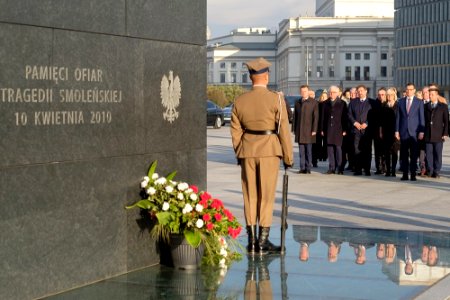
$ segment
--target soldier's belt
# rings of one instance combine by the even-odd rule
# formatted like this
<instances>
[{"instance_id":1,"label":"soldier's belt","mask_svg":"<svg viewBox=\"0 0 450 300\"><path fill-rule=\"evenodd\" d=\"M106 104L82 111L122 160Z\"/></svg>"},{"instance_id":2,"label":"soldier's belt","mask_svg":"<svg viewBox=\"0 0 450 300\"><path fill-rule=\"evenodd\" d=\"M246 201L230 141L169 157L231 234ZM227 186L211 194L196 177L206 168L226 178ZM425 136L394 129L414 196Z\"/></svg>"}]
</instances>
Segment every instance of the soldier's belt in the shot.
<instances>
[{"instance_id":1,"label":"soldier's belt","mask_svg":"<svg viewBox=\"0 0 450 300\"><path fill-rule=\"evenodd\" d=\"M245 129L245 133L256 135L267 135L276 134L278 133L274 130L262 130L258 131L254 130Z\"/></svg>"}]
</instances>

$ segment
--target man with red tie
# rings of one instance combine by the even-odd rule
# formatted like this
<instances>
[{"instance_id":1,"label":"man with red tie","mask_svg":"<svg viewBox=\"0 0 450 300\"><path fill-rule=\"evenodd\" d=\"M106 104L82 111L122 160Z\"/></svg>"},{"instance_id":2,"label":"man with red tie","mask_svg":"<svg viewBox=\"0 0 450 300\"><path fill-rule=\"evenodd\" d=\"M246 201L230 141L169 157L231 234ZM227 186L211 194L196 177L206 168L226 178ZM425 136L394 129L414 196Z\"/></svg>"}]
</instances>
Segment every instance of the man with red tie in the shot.
<instances>
[{"instance_id":1,"label":"man with red tie","mask_svg":"<svg viewBox=\"0 0 450 300\"><path fill-rule=\"evenodd\" d=\"M416 172L419 149L418 144L418 140L422 140L424 137L425 122L424 115L424 103L414 96L416 91L415 87L413 83L408 83L406 86L406 96L402 98L398 101L398 109L396 117L396 129L395 136L401 143L400 149L401 163L401 168L403 172L402 180L409 180L408 171L410 172L410 181L416 181Z\"/></svg>"}]
</instances>

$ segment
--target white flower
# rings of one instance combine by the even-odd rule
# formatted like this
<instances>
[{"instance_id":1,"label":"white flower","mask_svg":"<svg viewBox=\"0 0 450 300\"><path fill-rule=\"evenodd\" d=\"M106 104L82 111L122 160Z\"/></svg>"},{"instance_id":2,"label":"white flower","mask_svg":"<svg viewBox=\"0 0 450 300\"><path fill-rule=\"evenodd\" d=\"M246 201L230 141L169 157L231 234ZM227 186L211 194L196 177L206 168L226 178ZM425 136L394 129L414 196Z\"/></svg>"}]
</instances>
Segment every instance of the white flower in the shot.
<instances>
[{"instance_id":1,"label":"white flower","mask_svg":"<svg viewBox=\"0 0 450 300\"><path fill-rule=\"evenodd\" d=\"M155 182L155 184L163 185L166 184L167 180L165 179L167 178L162 177L158 178Z\"/></svg>"},{"instance_id":2,"label":"white flower","mask_svg":"<svg viewBox=\"0 0 450 300\"><path fill-rule=\"evenodd\" d=\"M172 186L166 186L165 189L167 193L172 193L174 189Z\"/></svg>"},{"instance_id":3,"label":"white flower","mask_svg":"<svg viewBox=\"0 0 450 300\"><path fill-rule=\"evenodd\" d=\"M183 183L179 183L177 187L179 191L183 191L188 189L189 187L190 186L186 183L182 182Z\"/></svg>"},{"instance_id":4,"label":"white flower","mask_svg":"<svg viewBox=\"0 0 450 300\"><path fill-rule=\"evenodd\" d=\"M167 211L168 210L170 206L168 202L164 202L162 208L163 211Z\"/></svg>"},{"instance_id":5,"label":"white flower","mask_svg":"<svg viewBox=\"0 0 450 300\"><path fill-rule=\"evenodd\" d=\"M226 268L226 262L225 258L221 259L219 262L219 266L222 268Z\"/></svg>"},{"instance_id":6,"label":"white flower","mask_svg":"<svg viewBox=\"0 0 450 300\"><path fill-rule=\"evenodd\" d=\"M220 251L220 255L224 256L222 257L227 257L228 252L227 251L225 248L221 248Z\"/></svg>"},{"instance_id":7,"label":"white flower","mask_svg":"<svg viewBox=\"0 0 450 300\"><path fill-rule=\"evenodd\" d=\"M204 221L202 219L198 219L196 222L196 227L198 228L202 228L204 225Z\"/></svg>"},{"instance_id":8,"label":"white flower","mask_svg":"<svg viewBox=\"0 0 450 300\"><path fill-rule=\"evenodd\" d=\"M159 178L159 177L158 173L153 173L152 175L152 179L155 180Z\"/></svg>"},{"instance_id":9,"label":"white flower","mask_svg":"<svg viewBox=\"0 0 450 300\"><path fill-rule=\"evenodd\" d=\"M141 188L146 188L149 182L145 180L144 179L141 183Z\"/></svg>"},{"instance_id":10,"label":"white flower","mask_svg":"<svg viewBox=\"0 0 450 300\"><path fill-rule=\"evenodd\" d=\"M186 191L186 193L190 194L191 193L194 191L190 188L189 187Z\"/></svg>"},{"instance_id":11,"label":"white flower","mask_svg":"<svg viewBox=\"0 0 450 300\"><path fill-rule=\"evenodd\" d=\"M143 181L145 181L149 182L150 180L151 179L147 176L146 175L143 179Z\"/></svg>"},{"instance_id":12,"label":"white flower","mask_svg":"<svg viewBox=\"0 0 450 300\"><path fill-rule=\"evenodd\" d=\"M184 215L185 214L191 212L193 210L192 206L188 203L189 204L186 204L182 211Z\"/></svg>"},{"instance_id":13,"label":"white flower","mask_svg":"<svg viewBox=\"0 0 450 300\"><path fill-rule=\"evenodd\" d=\"M177 197L179 200L183 200L184 198L184 197L183 193L179 193L178 192Z\"/></svg>"},{"instance_id":14,"label":"white flower","mask_svg":"<svg viewBox=\"0 0 450 300\"><path fill-rule=\"evenodd\" d=\"M203 208L204 207L200 204L196 204L195 209L197 212L202 212Z\"/></svg>"},{"instance_id":15,"label":"white flower","mask_svg":"<svg viewBox=\"0 0 450 300\"><path fill-rule=\"evenodd\" d=\"M147 188L147 194L152 195L154 195L156 193L156 189L152 187L151 186L148 190Z\"/></svg>"},{"instance_id":16,"label":"white flower","mask_svg":"<svg viewBox=\"0 0 450 300\"><path fill-rule=\"evenodd\" d=\"M173 186L177 185L177 182L175 181L170 180L170 182Z\"/></svg>"},{"instance_id":17,"label":"white flower","mask_svg":"<svg viewBox=\"0 0 450 300\"><path fill-rule=\"evenodd\" d=\"M227 272L227 268L226 267L220 270L220 276L223 277L225 276ZM220 281L219 282L220 284Z\"/></svg>"},{"instance_id":18,"label":"white flower","mask_svg":"<svg viewBox=\"0 0 450 300\"><path fill-rule=\"evenodd\" d=\"M196 201L198 198L197 194L192 193L191 195L190 193L190 199L194 201Z\"/></svg>"}]
</instances>

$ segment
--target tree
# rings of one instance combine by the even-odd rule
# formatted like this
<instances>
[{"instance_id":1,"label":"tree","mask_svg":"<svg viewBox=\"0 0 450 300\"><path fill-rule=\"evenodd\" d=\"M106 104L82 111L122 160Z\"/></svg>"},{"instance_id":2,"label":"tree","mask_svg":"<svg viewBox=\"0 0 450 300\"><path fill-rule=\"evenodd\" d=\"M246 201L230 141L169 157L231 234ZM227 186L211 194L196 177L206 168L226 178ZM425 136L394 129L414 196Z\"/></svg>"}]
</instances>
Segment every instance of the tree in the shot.
<instances>
[{"instance_id":1,"label":"tree","mask_svg":"<svg viewBox=\"0 0 450 300\"><path fill-rule=\"evenodd\" d=\"M234 102L236 98L247 91L239 85L219 85L221 86L208 85L207 90L208 99L213 101L217 104L222 107Z\"/></svg>"}]
</instances>

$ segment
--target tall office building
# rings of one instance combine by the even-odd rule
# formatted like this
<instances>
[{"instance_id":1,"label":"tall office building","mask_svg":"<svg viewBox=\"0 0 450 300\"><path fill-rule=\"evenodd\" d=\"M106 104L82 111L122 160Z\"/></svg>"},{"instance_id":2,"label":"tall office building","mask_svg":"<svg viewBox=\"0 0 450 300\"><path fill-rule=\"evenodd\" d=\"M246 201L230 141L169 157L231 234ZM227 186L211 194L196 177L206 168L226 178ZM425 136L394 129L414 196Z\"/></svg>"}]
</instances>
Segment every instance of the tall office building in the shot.
<instances>
[{"instance_id":1,"label":"tall office building","mask_svg":"<svg viewBox=\"0 0 450 300\"><path fill-rule=\"evenodd\" d=\"M316 17L390 17L390 18L394 17L393 4L395 0L316 0Z\"/></svg>"},{"instance_id":2,"label":"tall office building","mask_svg":"<svg viewBox=\"0 0 450 300\"><path fill-rule=\"evenodd\" d=\"M449 99L450 81L450 1L446 0L395 0L395 44L396 52L394 61L395 71L395 82L396 86L403 88L406 83L411 82L415 84L419 88L432 82L436 83L441 86L441 91L447 99Z\"/></svg>"}]
</instances>

